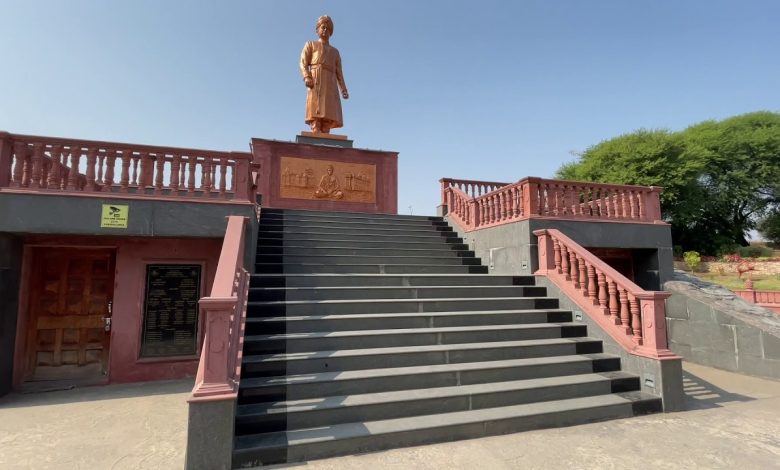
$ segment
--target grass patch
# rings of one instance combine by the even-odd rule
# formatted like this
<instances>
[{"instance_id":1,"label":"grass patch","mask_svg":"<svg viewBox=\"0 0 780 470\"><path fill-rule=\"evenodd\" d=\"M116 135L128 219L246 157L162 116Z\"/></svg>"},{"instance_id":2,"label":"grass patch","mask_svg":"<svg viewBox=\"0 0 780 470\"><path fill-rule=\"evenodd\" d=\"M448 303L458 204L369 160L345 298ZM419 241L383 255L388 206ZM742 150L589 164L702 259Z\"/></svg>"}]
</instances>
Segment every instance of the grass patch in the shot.
<instances>
[{"instance_id":1,"label":"grass patch","mask_svg":"<svg viewBox=\"0 0 780 470\"><path fill-rule=\"evenodd\" d=\"M744 289L745 278L740 279L737 274L700 273L688 273L710 282L720 285L729 289L736 290ZM767 290L780 291L780 277L776 275L753 275L754 290Z\"/></svg>"}]
</instances>

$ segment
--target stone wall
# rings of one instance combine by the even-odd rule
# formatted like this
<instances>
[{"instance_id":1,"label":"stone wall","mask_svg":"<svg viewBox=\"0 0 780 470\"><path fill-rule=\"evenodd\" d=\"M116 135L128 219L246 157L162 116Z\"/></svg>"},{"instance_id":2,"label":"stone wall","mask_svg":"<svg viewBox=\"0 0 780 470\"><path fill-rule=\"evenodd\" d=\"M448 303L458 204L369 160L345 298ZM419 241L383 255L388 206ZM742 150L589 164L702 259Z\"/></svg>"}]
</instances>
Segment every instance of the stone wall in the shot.
<instances>
[{"instance_id":1,"label":"stone wall","mask_svg":"<svg viewBox=\"0 0 780 470\"><path fill-rule=\"evenodd\" d=\"M645 224L574 221L547 219L527 219L467 232L450 218L445 218L489 269L491 274L532 275L538 268L537 238L532 232L542 228L557 229L585 248L612 248L632 250L635 282L641 287L648 290L660 290L661 285L672 278L673 272L672 244L670 226L665 224ZM444 212L440 205L440 213Z\"/></svg>"},{"instance_id":2,"label":"stone wall","mask_svg":"<svg viewBox=\"0 0 780 470\"><path fill-rule=\"evenodd\" d=\"M729 290L677 271L673 280L664 284L665 289L673 293L666 303L667 325L669 348L691 362L746 374L780 379L780 317L770 311L744 301Z\"/></svg>"}]
</instances>

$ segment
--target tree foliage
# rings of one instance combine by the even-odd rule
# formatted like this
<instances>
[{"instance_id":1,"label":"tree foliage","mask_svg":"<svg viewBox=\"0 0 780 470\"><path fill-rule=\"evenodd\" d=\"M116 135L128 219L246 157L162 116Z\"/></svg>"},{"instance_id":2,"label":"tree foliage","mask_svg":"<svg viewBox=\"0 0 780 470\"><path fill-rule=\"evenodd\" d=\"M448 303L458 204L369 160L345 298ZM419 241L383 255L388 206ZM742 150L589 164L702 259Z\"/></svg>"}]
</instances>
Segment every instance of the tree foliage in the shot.
<instances>
[{"instance_id":1,"label":"tree foliage","mask_svg":"<svg viewBox=\"0 0 780 470\"><path fill-rule=\"evenodd\" d=\"M587 149L577 161L563 165L555 175L559 178L613 183L664 186L661 198L664 218L671 223L674 243L688 250L696 250L705 254L715 254L738 245L747 245L746 233L757 226L757 221L776 208L780 202L780 114L768 112L755 112L717 121L705 121L678 132L663 130L641 130L604 141Z\"/></svg>"},{"instance_id":2,"label":"tree foliage","mask_svg":"<svg viewBox=\"0 0 780 470\"><path fill-rule=\"evenodd\" d=\"M780 211L773 211L759 222L758 229L766 239L776 245L780 245Z\"/></svg>"}]
</instances>

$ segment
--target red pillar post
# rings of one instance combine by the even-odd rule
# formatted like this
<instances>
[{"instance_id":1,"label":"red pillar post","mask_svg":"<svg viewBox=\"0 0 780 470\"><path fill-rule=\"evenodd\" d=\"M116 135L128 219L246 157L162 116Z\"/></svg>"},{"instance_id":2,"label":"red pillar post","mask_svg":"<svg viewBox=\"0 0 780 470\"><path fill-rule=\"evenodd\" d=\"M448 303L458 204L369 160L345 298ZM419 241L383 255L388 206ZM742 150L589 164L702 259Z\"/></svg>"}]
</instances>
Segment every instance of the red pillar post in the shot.
<instances>
[{"instance_id":1,"label":"red pillar post","mask_svg":"<svg viewBox=\"0 0 780 470\"><path fill-rule=\"evenodd\" d=\"M11 169L13 157L13 149L11 136L6 132L0 132L0 187L6 187L10 186L11 176Z\"/></svg>"},{"instance_id":2,"label":"red pillar post","mask_svg":"<svg viewBox=\"0 0 780 470\"><path fill-rule=\"evenodd\" d=\"M554 253L554 247L552 238L546 230L541 230L533 232L538 238L538 255L539 267L535 274L546 275L556 271Z\"/></svg>"}]
</instances>

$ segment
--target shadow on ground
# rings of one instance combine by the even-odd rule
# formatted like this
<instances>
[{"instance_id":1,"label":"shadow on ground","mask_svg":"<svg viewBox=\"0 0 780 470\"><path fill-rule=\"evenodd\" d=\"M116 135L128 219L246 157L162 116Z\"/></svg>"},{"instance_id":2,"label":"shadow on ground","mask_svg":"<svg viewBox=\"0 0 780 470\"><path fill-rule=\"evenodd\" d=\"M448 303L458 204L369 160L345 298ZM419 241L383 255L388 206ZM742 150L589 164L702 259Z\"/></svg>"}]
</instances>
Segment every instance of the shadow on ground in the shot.
<instances>
[{"instance_id":1,"label":"shadow on ground","mask_svg":"<svg viewBox=\"0 0 780 470\"><path fill-rule=\"evenodd\" d=\"M707 409L721 407L725 404L737 402L746 402L755 400L755 398L748 396L727 391L695 375L688 371L683 371L683 390L686 396L686 410Z\"/></svg>"},{"instance_id":2,"label":"shadow on ground","mask_svg":"<svg viewBox=\"0 0 780 470\"><path fill-rule=\"evenodd\" d=\"M68 390L45 391L36 393L12 393L0 399L0 409L63 404L92 401L137 398L153 395L159 395L185 393L192 390L194 383L194 379L144 383L78 387Z\"/></svg>"}]
</instances>

